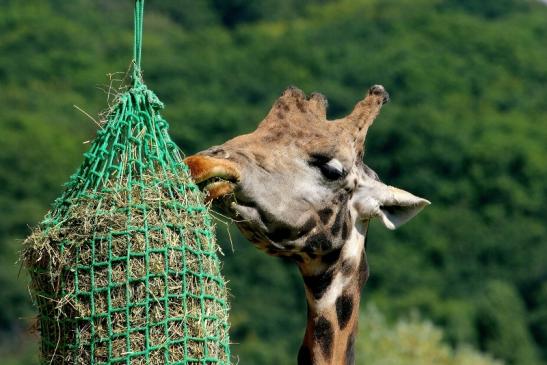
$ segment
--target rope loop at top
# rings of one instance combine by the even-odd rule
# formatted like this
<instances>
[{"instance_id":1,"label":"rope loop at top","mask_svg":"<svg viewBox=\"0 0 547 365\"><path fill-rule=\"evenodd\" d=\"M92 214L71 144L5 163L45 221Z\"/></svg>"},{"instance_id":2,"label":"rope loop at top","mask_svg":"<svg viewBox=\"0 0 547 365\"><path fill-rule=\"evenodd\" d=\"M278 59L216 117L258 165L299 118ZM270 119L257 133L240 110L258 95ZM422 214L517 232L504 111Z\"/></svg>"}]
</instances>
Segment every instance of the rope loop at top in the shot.
<instances>
[{"instance_id":1,"label":"rope loop at top","mask_svg":"<svg viewBox=\"0 0 547 365\"><path fill-rule=\"evenodd\" d=\"M144 0L135 0L134 17L134 56L133 83L135 84L139 82L141 78L141 64L142 42L143 19L144 7Z\"/></svg>"}]
</instances>

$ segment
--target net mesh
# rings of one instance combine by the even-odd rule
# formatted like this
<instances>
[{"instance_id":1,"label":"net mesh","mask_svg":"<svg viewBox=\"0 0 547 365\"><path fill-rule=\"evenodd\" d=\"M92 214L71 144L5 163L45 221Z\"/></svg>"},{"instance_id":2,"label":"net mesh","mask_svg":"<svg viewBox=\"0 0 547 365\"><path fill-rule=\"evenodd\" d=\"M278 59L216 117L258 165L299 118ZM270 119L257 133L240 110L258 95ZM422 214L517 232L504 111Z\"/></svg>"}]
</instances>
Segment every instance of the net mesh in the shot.
<instances>
[{"instance_id":1,"label":"net mesh","mask_svg":"<svg viewBox=\"0 0 547 365\"><path fill-rule=\"evenodd\" d=\"M154 93L143 84L137 61L133 86L117 97L116 103L109 111L106 123L98 132L80 167L67 183L64 191L41 223L25 241L22 254L23 262L30 272L33 298L38 308L42 363L55 364L230 364L227 290L221 274L213 226L201 193L193 181L177 147L169 137L168 124L159 112L163 106Z\"/></svg>"},{"instance_id":2,"label":"net mesh","mask_svg":"<svg viewBox=\"0 0 547 365\"><path fill-rule=\"evenodd\" d=\"M226 288L221 274L212 224L200 192L193 182L177 148L168 135L168 125L158 112L162 105L154 94L139 82L133 87L121 95L103 128L99 131L80 168L70 179L63 194L57 200L43 221L26 240L23 252L24 262L31 272L31 284L40 314L39 322L42 335L42 353L44 362L93 364L106 363L229 364Z\"/></svg>"}]
</instances>

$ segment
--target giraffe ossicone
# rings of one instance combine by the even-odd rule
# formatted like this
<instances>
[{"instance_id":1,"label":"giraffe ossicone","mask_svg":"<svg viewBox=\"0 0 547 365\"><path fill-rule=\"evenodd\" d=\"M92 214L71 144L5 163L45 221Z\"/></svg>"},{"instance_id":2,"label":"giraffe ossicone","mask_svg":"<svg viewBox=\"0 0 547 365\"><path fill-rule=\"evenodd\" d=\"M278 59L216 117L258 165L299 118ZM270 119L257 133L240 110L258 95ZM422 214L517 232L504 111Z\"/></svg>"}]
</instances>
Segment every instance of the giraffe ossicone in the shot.
<instances>
[{"instance_id":1,"label":"giraffe ossicone","mask_svg":"<svg viewBox=\"0 0 547 365\"><path fill-rule=\"evenodd\" d=\"M214 208L233 219L246 238L268 254L293 258L304 279L308 309L308 320L304 340L298 356L298 364L354 364L353 345L356 331L361 289L368 277L365 243L369 219L378 218L388 229L394 229L408 221L423 209L429 202L408 192L382 183L374 171L363 163L364 143L369 128L385 103L389 100L389 96L382 86L374 85L346 118L328 121L326 116L327 100L322 94L314 93L308 97L298 88L290 87L283 92L254 132L236 137L219 146L213 147L185 159L195 181L206 192Z\"/></svg>"}]
</instances>

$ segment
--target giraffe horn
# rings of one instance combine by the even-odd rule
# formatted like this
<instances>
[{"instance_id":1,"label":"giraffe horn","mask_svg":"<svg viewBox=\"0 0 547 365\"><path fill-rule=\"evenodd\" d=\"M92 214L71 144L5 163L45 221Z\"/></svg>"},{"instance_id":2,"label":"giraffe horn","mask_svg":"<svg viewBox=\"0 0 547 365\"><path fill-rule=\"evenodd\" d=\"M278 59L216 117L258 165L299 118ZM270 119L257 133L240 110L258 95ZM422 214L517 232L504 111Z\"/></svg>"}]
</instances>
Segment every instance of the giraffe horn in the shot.
<instances>
[{"instance_id":1,"label":"giraffe horn","mask_svg":"<svg viewBox=\"0 0 547 365\"><path fill-rule=\"evenodd\" d=\"M368 130L379 113L382 106L389 101L389 95L382 85L374 85L369 89L367 94L364 99L356 104L352 112L342 120L342 127L349 130L355 139L355 144L356 148L361 149L365 140Z\"/></svg>"},{"instance_id":2,"label":"giraffe horn","mask_svg":"<svg viewBox=\"0 0 547 365\"><path fill-rule=\"evenodd\" d=\"M303 91L296 87L290 85L275 102L267 116L260 125L278 122L281 119L289 119L293 121L301 120L301 115L308 119L310 115L315 115L316 118L320 120L326 120L327 99L320 93L312 93L308 98Z\"/></svg>"},{"instance_id":3,"label":"giraffe horn","mask_svg":"<svg viewBox=\"0 0 547 365\"><path fill-rule=\"evenodd\" d=\"M308 104L310 111L314 113L318 118L322 120L326 120L326 113L328 105L328 102L325 96L319 93L315 92L310 95L308 99Z\"/></svg>"},{"instance_id":4,"label":"giraffe horn","mask_svg":"<svg viewBox=\"0 0 547 365\"><path fill-rule=\"evenodd\" d=\"M284 90L282 94L277 100L274 105L272 109L277 109L282 110L287 112L291 112L298 111L303 112L305 109L306 96L304 92L300 89L294 86L290 86Z\"/></svg>"}]
</instances>

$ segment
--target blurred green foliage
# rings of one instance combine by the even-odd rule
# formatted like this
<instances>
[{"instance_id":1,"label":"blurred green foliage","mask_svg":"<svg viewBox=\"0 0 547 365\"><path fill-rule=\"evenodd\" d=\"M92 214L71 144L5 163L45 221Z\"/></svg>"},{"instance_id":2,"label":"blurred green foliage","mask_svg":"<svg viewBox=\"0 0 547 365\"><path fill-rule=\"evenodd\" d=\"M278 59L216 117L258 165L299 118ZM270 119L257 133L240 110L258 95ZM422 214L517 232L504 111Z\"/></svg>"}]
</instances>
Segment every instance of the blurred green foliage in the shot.
<instances>
[{"instance_id":1,"label":"blurred green foliage","mask_svg":"<svg viewBox=\"0 0 547 365\"><path fill-rule=\"evenodd\" d=\"M170 121L172 137L189 154L255 128L277 96L287 85L295 84L309 93L316 90L328 95L331 119L345 114L373 83L384 84L393 97L368 135L366 161L388 183L428 198L434 204L403 228L392 233L372 223L367 249L372 272L363 301L375 301L389 324L414 309L443 329L447 341L457 349L466 344L487 352L511 365L547 365L547 183L547 85L546 6L534 0L355 0L351 1L291 0L164 0L147 2L143 57L144 79L166 104L165 117ZM45 212L79 162L97 126L72 105L77 105L94 117L106 107L110 81L123 78L132 54L132 5L130 1L93 0L1 0L0 5L0 204L0 338L2 357L11 364L33 363L27 332L32 311L26 288L26 279L16 262L21 241ZM257 252L232 229L233 245L225 244L225 270L232 292L232 345L242 364L293 364L304 328L305 306L302 284L293 265ZM392 350L370 347L370 356L387 359ZM449 352L433 330L432 351ZM480 364L460 359L457 350L448 364ZM219 235L228 243L226 226L219 224ZM371 341L372 333L361 336L360 341ZM364 314L362 326L371 326Z\"/></svg>"},{"instance_id":2,"label":"blurred green foliage","mask_svg":"<svg viewBox=\"0 0 547 365\"><path fill-rule=\"evenodd\" d=\"M356 340L356 358L365 359L366 365L502 365L503 363L487 355L482 354L467 346L459 346L455 349L443 342L444 334L442 330L429 321L421 319L415 312L408 318L399 319L395 325L389 325L384 316L374 305L368 304L361 316L361 323L358 336Z\"/></svg>"}]
</instances>

